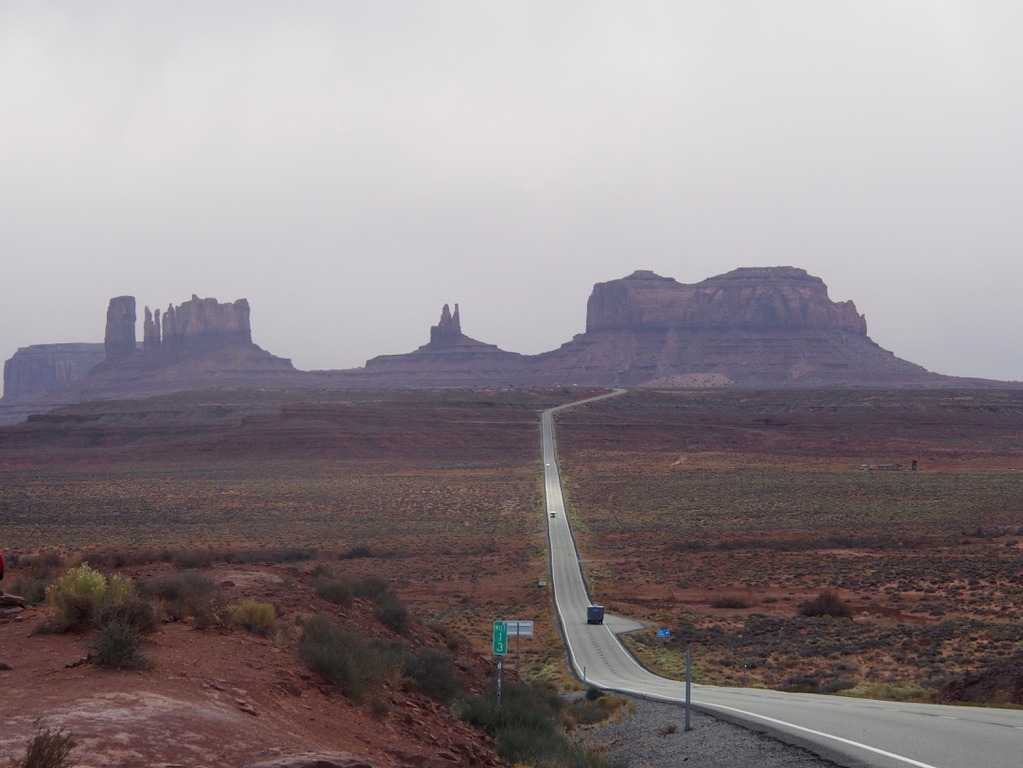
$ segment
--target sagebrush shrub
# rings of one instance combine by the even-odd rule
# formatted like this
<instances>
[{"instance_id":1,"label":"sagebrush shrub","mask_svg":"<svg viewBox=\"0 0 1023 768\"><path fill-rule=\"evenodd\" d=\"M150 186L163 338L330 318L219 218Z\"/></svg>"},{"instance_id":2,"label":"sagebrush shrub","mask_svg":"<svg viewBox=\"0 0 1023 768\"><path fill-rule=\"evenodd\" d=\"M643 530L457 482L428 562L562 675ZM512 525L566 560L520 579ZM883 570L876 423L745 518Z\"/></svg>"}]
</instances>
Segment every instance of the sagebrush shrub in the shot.
<instances>
[{"instance_id":1,"label":"sagebrush shrub","mask_svg":"<svg viewBox=\"0 0 1023 768\"><path fill-rule=\"evenodd\" d=\"M386 626L399 634L404 634L408 626L409 618L407 607L397 598L389 593L388 593L380 600L377 611L377 618Z\"/></svg>"},{"instance_id":2,"label":"sagebrush shrub","mask_svg":"<svg viewBox=\"0 0 1023 768\"><path fill-rule=\"evenodd\" d=\"M246 599L232 609L231 616L232 623L257 634L269 636L276 627L278 619L277 611L273 604L253 599Z\"/></svg>"},{"instance_id":3,"label":"sagebrush shrub","mask_svg":"<svg viewBox=\"0 0 1023 768\"><path fill-rule=\"evenodd\" d=\"M386 670L379 655L360 637L354 633L338 626L325 616L317 615L304 622L304 631L297 648L298 657L313 671L330 683L337 685L346 696L357 703L361 702L367 694L381 683Z\"/></svg>"},{"instance_id":4,"label":"sagebrush shrub","mask_svg":"<svg viewBox=\"0 0 1023 768\"><path fill-rule=\"evenodd\" d=\"M150 668L153 664L142 653L143 636L136 627L119 620L113 620L100 625L90 644L93 652L92 662L102 668L116 670L137 670Z\"/></svg>"},{"instance_id":5,"label":"sagebrush shrub","mask_svg":"<svg viewBox=\"0 0 1023 768\"><path fill-rule=\"evenodd\" d=\"M65 732L60 728L53 730L48 728L44 731L37 732L27 746L24 758L20 761L13 763L16 768L69 768L71 764L70 753L78 743L72 735Z\"/></svg>"},{"instance_id":6,"label":"sagebrush shrub","mask_svg":"<svg viewBox=\"0 0 1023 768\"><path fill-rule=\"evenodd\" d=\"M448 703L457 696L461 688L461 682L452 655L446 652L432 649L425 649L405 656L402 662L402 672L413 681L422 692L441 703Z\"/></svg>"},{"instance_id":7,"label":"sagebrush shrub","mask_svg":"<svg viewBox=\"0 0 1023 768\"><path fill-rule=\"evenodd\" d=\"M214 590L215 586L213 580L201 572L194 570L186 570L179 573L162 577L146 583L141 587L145 593L168 601L183 601L196 596L206 594Z\"/></svg>"},{"instance_id":8,"label":"sagebrush shrub","mask_svg":"<svg viewBox=\"0 0 1023 768\"><path fill-rule=\"evenodd\" d=\"M156 609L151 603L136 598L132 598L124 602L105 606L99 611L99 622L100 626L110 623L121 623L134 628L142 635L152 633L158 627L160 618Z\"/></svg>"},{"instance_id":9,"label":"sagebrush shrub","mask_svg":"<svg viewBox=\"0 0 1023 768\"><path fill-rule=\"evenodd\" d=\"M316 592L319 597L329 602L347 607L350 607L353 603L355 593L352 582L348 579L334 578L326 578L318 581L316 587Z\"/></svg>"},{"instance_id":10,"label":"sagebrush shrub","mask_svg":"<svg viewBox=\"0 0 1023 768\"><path fill-rule=\"evenodd\" d=\"M830 616L836 618L847 618L852 616L852 609L848 603L842 599L836 590L824 590L815 598L802 604L799 608L799 613L805 617Z\"/></svg>"},{"instance_id":11,"label":"sagebrush shrub","mask_svg":"<svg viewBox=\"0 0 1023 768\"><path fill-rule=\"evenodd\" d=\"M134 585L131 579L117 575L107 577L91 568L86 562L70 569L45 590L46 598L52 607L55 625L59 631L69 631L89 628L96 623L101 607L123 603L134 596Z\"/></svg>"}]
</instances>

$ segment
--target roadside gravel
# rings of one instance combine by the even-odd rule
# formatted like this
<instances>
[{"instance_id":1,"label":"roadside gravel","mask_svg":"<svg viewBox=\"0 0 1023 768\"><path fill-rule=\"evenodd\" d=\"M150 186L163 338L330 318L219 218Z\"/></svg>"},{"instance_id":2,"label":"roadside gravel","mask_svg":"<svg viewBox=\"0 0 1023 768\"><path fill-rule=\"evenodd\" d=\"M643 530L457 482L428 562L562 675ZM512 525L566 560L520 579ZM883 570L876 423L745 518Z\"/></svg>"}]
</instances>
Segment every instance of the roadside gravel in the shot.
<instances>
[{"instance_id":1,"label":"roadside gravel","mask_svg":"<svg viewBox=\"0 0 1023 768\"><path fill-rule=\"evenodd\" d=\"M688 768L745 768L750 765L759 768L833 768L837 765L800 748L786 744L768 736L695 712L691 716L692 731L684 732L684 712L680 706L627 697L630 703L628 710L612 722L574 729L574 736L578 742L613 763L627 765L631 768L663 768L675 765L684 765Z\"/></svg>"}]
</instances>

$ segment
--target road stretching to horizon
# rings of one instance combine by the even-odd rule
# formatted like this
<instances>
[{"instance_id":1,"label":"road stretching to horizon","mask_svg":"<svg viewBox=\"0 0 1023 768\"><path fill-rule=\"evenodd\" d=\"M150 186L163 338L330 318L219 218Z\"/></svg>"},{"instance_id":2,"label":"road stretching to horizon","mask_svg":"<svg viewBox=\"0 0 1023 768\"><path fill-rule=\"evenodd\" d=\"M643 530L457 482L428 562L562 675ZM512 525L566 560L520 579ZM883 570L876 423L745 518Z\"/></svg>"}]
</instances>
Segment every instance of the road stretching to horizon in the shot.
<instances>
[{"instance_id":1,"label":"road stretching to horizon","mask_svg":"<svg viewBox=\"0 0 1023 768\"><path fill-rule=\"evenodd\" d=\"M889 702L838 696L788 693L763 689L722 687L692 684L693 708L772 734L846 766L870 766L878 768L1019 768L1023 763L1023 710ZM572 668L579 678L596 687L668 702L685 702L684 682L660 677L645 669L623 646L615 634L642 626L622 617L607 615L604 624L588 625L587 612L590 600L564 503L554 441L553 419L556 412L602 398L594 398L546 410L542 417L542 438L552 582L556 607Z\"/></svg>"}]
</instances>

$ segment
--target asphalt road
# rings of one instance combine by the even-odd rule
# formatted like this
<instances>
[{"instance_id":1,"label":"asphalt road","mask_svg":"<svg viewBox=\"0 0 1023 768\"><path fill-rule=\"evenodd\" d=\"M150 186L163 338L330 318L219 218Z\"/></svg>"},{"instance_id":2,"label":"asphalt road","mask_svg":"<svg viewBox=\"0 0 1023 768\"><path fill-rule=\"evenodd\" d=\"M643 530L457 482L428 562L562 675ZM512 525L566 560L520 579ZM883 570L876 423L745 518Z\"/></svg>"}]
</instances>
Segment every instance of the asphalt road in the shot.
<instances>
[{"instance_id":1,"label":"asphalt road","mask_svg":"<svg viewBox=\"0 0 1023 768\"><path fill-rule=\"evenodd\" d=\"M726 688L693 684L692 701L694 708L760 729L808 748L842 765L887 768L1020 768L1023 764L1023 711L988 708L895 703L833 696L776 692L760 689ZM545 411L542 418L543 454L554 598L572 667L579 678L598 687L665 701L684 702L684 683L657 676L643 668L620 643L615 633L636 626L622 617L607 616L603 625L587 625L586 611L590 601L564 505L554 443L553 414L581 402Z\"/></svg>"}]
</instances>

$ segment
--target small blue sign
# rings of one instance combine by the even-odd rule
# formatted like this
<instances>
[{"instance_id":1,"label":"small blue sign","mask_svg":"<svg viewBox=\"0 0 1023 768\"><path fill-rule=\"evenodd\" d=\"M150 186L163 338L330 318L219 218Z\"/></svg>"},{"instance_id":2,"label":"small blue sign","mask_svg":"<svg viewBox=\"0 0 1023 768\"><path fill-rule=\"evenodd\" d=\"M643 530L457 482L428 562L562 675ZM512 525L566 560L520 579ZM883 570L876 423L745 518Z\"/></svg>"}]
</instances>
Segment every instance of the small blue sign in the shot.
<instances>
[{"instance_id":1,"label":"small blue sign","mask_svg":"<svg viewBox=\"0 0 1023 768\"><path fill-rule=\"evenodd\" d=\"M656 630L656 637L670 637L670 629L660 629Z\"/></svg>"}]
</instances>

